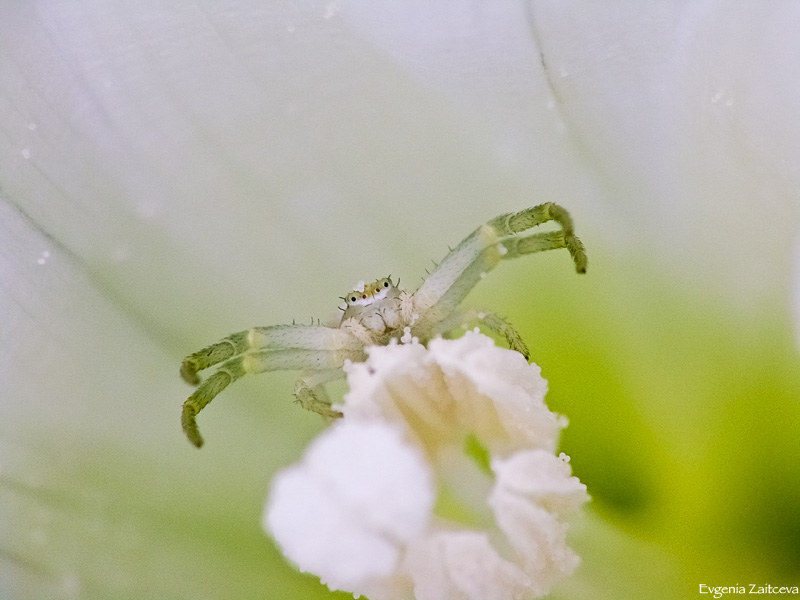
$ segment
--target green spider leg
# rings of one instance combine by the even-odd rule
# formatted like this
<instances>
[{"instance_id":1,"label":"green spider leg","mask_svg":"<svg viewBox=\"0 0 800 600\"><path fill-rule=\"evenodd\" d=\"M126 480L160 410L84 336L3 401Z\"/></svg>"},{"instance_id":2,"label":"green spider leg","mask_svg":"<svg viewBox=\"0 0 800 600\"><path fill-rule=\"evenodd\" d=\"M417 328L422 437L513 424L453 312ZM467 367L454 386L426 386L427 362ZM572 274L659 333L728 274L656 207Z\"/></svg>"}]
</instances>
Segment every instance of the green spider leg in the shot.
<instances>
[{"instance_id":1,"label":"green spider leg","mask_svg":"<svg viewBox=\"0 0 800 600\"><path fill-rule=\"evenodd\" d=\"M493 332L504 337L510 348L522 354L525 359L529 360L529 351L521 336L512 325L495 313L471 308L457 311L436 325L435 328L438 333L444 334L460 326L467 327L469 323L476 322Z\"/></svg>"},{"instance_id":2,"label":"green spider leg","mask_svg":"<svg viewBox=\"0 0 800 600\"><path fill-rule=\"evenodd\" d=\"M533 227L549 221L556 221L561 227L561 231L550 234L539 234L522 239L538 239L538 243L532 243L531 248L516 255L507 254L503 258L511 258L525 254L553 249L566 248L574 261L577 273L582 274L586 272L588 262L584 246L574 232L574 225L571 217L566 209L552 202L548 202L519 212L501 215L490 221L488 225L494 228L502 238L521 233Z\"/></svg>"},{"instance_id":3,"label":"green spider leg","mask_svg":"<svg viewBox=\"0 0 800 600\"><path fill-rule=\"evenodd\" d=\"M577 273L586 273L587 259L583 245L574 233L572 219L564 208L552 203L546 203L519 212L500 215L477 229L452 250L414 294L414 308L419 318L412 329L421 339L429 336L436 324L453 312L477 283L502 260L543 251L566 248L573 259ZM528 235L520 235L533 227L552 220L561 226L562 230Z\"/></svg>"},{"instance_id":4,"label":"green spider leg","mask_svg":"<svg viewBox=\"0 0 800 600\"><path fill-rule=\"evenodd\" d=\"M346 349L358 349L363 345L349 333L340 329L323 326L285 325L258 327L232 334L221 340L187 356L183 359L180 371L181 376L189 384L197 386L200 382L198 372L231 358L252 350L275 349L337 350Z\"/></svg>"},{"instance_id":5,"label":"green spider leg","mask_svg":"<svg viewBox=\"0 0 800 600\"><path fill-rule=\"evenodd\" d=\"M331 402L324 387L326 383L345 377L345 372L340 368L329 370L306 372L297 381L294 388L294 394L297 402L305 409L321 415L329 419L342 418L342 413L331 408Z\"/></svg>"},{"instance_id":6,"label":"green spider leg","mask_svg":"<svg viewBox=\"0 0 800 600\"><path fill-rule=\"evenodd\" d=\"M196 421L196 415L230 384L245 375L277 370L322 371L341 369L346 360L357 361L364 359L363 346L351 335L343 330L319 326L280 325L268 327L260 327L230 335L222 340L186 357L181 365L181 375L187 382L200 385L183 404L182 419L183 430L191 442L198 447L202 446L203 440L199 433ZM320 414L327 414L323 407L326 397L312 401L313 394L317 392L315 385L303 389L305 405L319 409ZM201 384L197 372L220 363L217 371Z\"/></svg>"}]
</instances>

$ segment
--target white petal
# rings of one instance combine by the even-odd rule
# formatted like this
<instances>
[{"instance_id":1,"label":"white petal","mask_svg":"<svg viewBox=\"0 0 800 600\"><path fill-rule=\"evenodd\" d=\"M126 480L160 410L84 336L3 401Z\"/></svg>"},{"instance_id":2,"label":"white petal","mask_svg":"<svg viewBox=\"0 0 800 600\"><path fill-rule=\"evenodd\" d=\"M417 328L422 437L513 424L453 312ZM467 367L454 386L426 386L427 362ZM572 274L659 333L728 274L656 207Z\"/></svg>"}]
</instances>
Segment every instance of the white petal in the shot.
<instances>
[{"instance_id":1,"label":"white petal","mask_svg":"<svg viewBox=\"0 0 800 600\"><path fill-rule=\"evenodd\" d=\"M519 452L507 459L493 461L492 468L497 477L496 488L503 493L511 493L522 496L550 511L560 513L575 509L588 499L586 486L579 481L577 477L571 476L571 470L568 462L545 451L533 450L534 451Z\"/></svg>"},{"instance_id":2,"label":"white petal","mask_svg":"<svg viewBox=\"0 0 800 600\"><path fill-rule=\"evenodd\" d=\"M387 385L388 377L394 378L393 382L403 386L412 386L406 392L413 395L419 386L415 385L420 377L424 375L423 365L427 351L424 347L418 344L393 344L385 347L376 346L368 348L369 357L366 363L353 363L347 373L349 390L344 399L344 404L341 408L347 418L375 418L382 417L392 421L402 421L403 417Z\"/></svg>"},{"instance_id":3,"label":"white petal","mask_svg":"<svg viewBox=\"0 0 800 600\"><path fill-rule=\"evenodd\" d=\"M315 441L301 464L290 468L276 476L265 515L265 528L272 533L286 555L302 569L318 575L331 588L388 597L403 545L409 540L421 534L427 526L434 499L431 475L420 452L405 443L397 429L382 423L344 422L333 427Z\"/></svg>"},{"instance_id":4,"label":"white petal","mask_svg":"<svg viewBox=\"0 0 800 600\"><path fill-rule=\"evenodd\" d=\"M485 335L469 332L457 340L434 340L429 344L431 359L441 367L448 379L448 383L456 390L460 382L468 382L474 393L460 398L461 404L468 398L470 403L469 407L463 409L472 412L471 424L480 426L485 423L484 419L494 413L508 439L510 448L535 447L554 450L560 429L557 417L545 405L544 400L547 390L547 382L541 375L541 370L536 364L530 364L517 352L495 346L494 341Z\"/></svg>"},{"instance_id":5,"label":"white petal","mask_svg":"<svg viewBox=\"0 0 800 600\"><path fill-rule=\"evenodd\" d=\"M486 534L469 531L435 533L409 548L406 564L413 577L415 597L419 600L500 600L518 597L528 588L528 578L516 565L502 558L492 546Z\"/></svg>"},{"instance_id":6,"label":"white petal","mask_svg":"<svg viewBox=\"0 0 800 600\"><path fill-rule=\"evenodd\" d=\"M435 446L462 440L465 433L473 433L493 452L504 455L519 449L533 447L554 450L561 425L556 415L549 411L544 403L547 384L536 365L530 365L517 352L496 347L491 339L469 331L464 337L454 340L437 339L430 342L428 349L415 344L371 348L368 362L353 366L348 375L350 390L345 399L344 411L348 416L373 418L378 416L394 421L404 421L426 444Z\"/></svg>"},{"instance_id":7,"label":"white petal","mask_svg":"<svg viewBox=\"0 0 800 600\"><path fill-rule=\"evenodd\" d=\"M521 452L506 461L497 461L493 464L497 477L495 488L490 495L489 502L499 526L518 555L525 571L531 577L531 589L537 594L546 594L554 583L574 570L580 560L566 544L566 525L558 521L556 511L574 507L586 498L585 487L569 474L569 466L559 458L540 451Z\"/></svg>"},{"instance_id":8,"label":"white petal","mask_svg":"<svg viewBox=\"0 0 800 600\"><path fill-rule=\"evenodd\" d=\"M345 589L354 589L368 578L389 575L394 569L398 559L398 550L394 544L362 526L355 517L340 505L328 500L328 490L306 470L294 469L280 474L274 481L266 525L281 546L284 554L303 570L317 574L334 588Z\"/></svg>"},{"instance_id":9,"label":"white petal","mask_svg":"<svg viewBox=\"0 0 800 600\"><path fill-rule=\"evenodd\" d=\"M343 422L332 428L316 443L309 448L306 457L307 469L329 490L371 530L395 540L404 541L418 534L427 523L427 515L433 506L434 496L432 477L425 459L419 450L403 441L399 429L383 422Z\"/></svg>"}]
</instances>

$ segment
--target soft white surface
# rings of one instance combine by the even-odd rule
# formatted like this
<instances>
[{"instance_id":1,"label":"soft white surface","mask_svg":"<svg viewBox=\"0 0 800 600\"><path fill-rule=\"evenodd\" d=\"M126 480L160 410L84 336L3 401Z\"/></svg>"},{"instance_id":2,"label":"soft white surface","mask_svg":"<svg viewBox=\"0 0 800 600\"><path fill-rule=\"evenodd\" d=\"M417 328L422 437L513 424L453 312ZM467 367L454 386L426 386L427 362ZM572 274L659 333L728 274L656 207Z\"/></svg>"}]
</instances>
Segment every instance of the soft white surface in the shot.
<instances>
[{"instance_id":1,"label":"soft white surface","mask_svg":"<svg viewBox=\"0 0 800 600\"><path fill-rule=\"evenodd\" d=\"M461 442L464 435L475 433L490 450L502 455L520 448L540 447L552 452L555 448L560 427L556 416L548 410L544 402L547 386L537 365L528 363L519 353L496 347L491 338L469 331L457 343L440 339L430 341L428 349L416 343L370 348L368 362L353 364L348 371L349 389L341 409L347 418L374 417L407 421L409 426L425 445L435 450L437 446Z\"/></svg>"},{"instance_id":2,"label":"soft white surface","mask_svg":"<svg viewBox=\"0 0 800 600\"><path fill-rule=\"evenodd\" d=\"M483 219L540 201L555 200L570 206L583 230L610 243L626 242L663 258L676 272L707 276L738 302L753 302L785 278L797 211L798 163L798 58L792 46L799 9L790 1L761 5L702 2L595 4L591 2L467 3L311 2L302 5L181 1L173 4L54 0L6 5L2 9L0 172L4 200L17 206L72 253L102 287L161 339L217 331L197 320L221 322L218 332L269 313L279 319L326 310L308 296L309 284L322 283L341 294L350 281L404 270L409 278ZM287 309L287 294L300 304L296 313ZM157 294L161 310L149 308Z\"/></svg>"},{"instance_id":3,"label":"soft white surface","mask_svg":"<svg viewBox=\"0 0 800 600\"><path fill-rule=\"evenodd\" d=\"M500 557L484 533L468 531L452 531L433 534L420 540L409 549L407 567L412 574L414 586L414 597L426 600L505 600L520 597L530 590L529 580L523 570L513 563Z\"/></svg>"},{"instance_id":4,"label":"soft white surface","mask_svg":"<svg viewBox=\"0 0 800 600\"><path fill-rule=\"evenodd\" d=\"M388 586L392 575L398 570L404 545L426 530L434 501L433 483L430 471L421 452L404 442L399 429L383 423L364 424L343 422L331 428L309 448L302 463L280 473L273 481L264 519L264 528L274 536L286 556L303 570L316 574L333 589L348 590L364 594L369 593L377 580L386 580L380 587Z\"/></svg>"},{"instance_id":5,"label":"soft white surface","mask_svg":"<svg viewBox=\"0 0 800 600\"><path fill-rule=\"evenodd\" d=\"M572 477L568 464L562 459L542 450L531 450L517 453L505 460L495 460L492 466L497 478L488 501L494 513L497 523L518 555L529 580L529 587L537 594L545 594L555 582L573 571L580 560L566 544L566 525L559 521L559 516L575 510L587 500L586 487L576 477Z\"/></svg>"}]
</instances>

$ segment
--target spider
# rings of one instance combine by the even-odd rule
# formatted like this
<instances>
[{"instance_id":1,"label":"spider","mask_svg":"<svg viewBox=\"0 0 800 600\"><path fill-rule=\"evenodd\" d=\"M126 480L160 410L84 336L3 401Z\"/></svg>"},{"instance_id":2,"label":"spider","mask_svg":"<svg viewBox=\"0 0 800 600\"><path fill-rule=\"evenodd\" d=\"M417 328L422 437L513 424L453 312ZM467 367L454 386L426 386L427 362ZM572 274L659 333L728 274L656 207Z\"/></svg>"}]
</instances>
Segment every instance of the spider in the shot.
<instances>
[{"instance_id":1,"label":"spider","mask_svg":"<svg viewBox=\"0 0 800 600\"><path fill-rule=\"evenodd\" d=\"M349 362L364 362L368 346L415 340L425 344L434 337L444 335L465 322L476 321L505 338L510 348L529 358L528 351L521 337L510 324L496 314L469 309L460 309L459 305L473 287L500 261L542 251L567 248L579 273L586 273L587 259L583 245L575 235L570 214L562 206L549 202L519 212L503 214L480 226L452 249L414 293L403 292L388 276L367 285L360 281L343 299L346 304L338 326L292 324L257 327L233 334L184 358L180 370L183 380L197 388L183 404L182 427L190 442L199 448L203 443L196 421L197 414L226 387L244 375L277 370L298 370L303 372L294 387L295 400L303 407L330 419L339 418L343 415L333 408L323 385L344 376L343 367ZM530 228L552 220L561 226L560 230L524 235ZM198 372L222 363L210 377L201 383Z\"/></svg>"}]
</instances>

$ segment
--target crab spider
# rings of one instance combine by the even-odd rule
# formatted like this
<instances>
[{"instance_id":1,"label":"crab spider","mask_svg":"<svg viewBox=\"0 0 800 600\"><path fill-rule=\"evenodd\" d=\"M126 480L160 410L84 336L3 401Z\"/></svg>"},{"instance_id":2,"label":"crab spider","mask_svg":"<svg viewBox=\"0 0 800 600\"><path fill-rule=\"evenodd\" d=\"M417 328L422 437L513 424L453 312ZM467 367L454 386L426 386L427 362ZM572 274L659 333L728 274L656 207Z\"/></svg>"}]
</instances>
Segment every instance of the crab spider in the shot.
<instances>
[{"instance_id":1,"label":"crab spider","mask_svg":"<svg viewBox=\"0 0 800 600\"><path fill-rule=\"evenodd\" d=\"M548 250L567 248L579 273L586 273L587 259L583 245L575 235L570 214L559 205L549 202L515 213L502 214L476 229L455 247L413 293L403 292L387 277L366 285L362 282L343 298L346 304L338 326L308 325L278 325L255 328L233 334L186 357L179 372L186 382L199 387L183 404L182 427L190 442L199 448L203 443L196 422L196 415L226 387L244 375L277 370L297 370L303 372L294 389L296 400L303 407L329 418L342 417L341 413L333 409L324 388L325 383L344 376L343 368L347 362L366 361L366 346L386 345L394 340L407 341L415 339L424 344L466 322L479 321L487 328L504 337L510 348L519 352L528 360L528 351L520 336L509 323L495 314L459 309L459 305L473 287L502 260ZM524 235L530 228L552 220L561 226L560 230ZM201 384L198 372L219 364L216 371Z\"/></svg>"}]
</instances>

